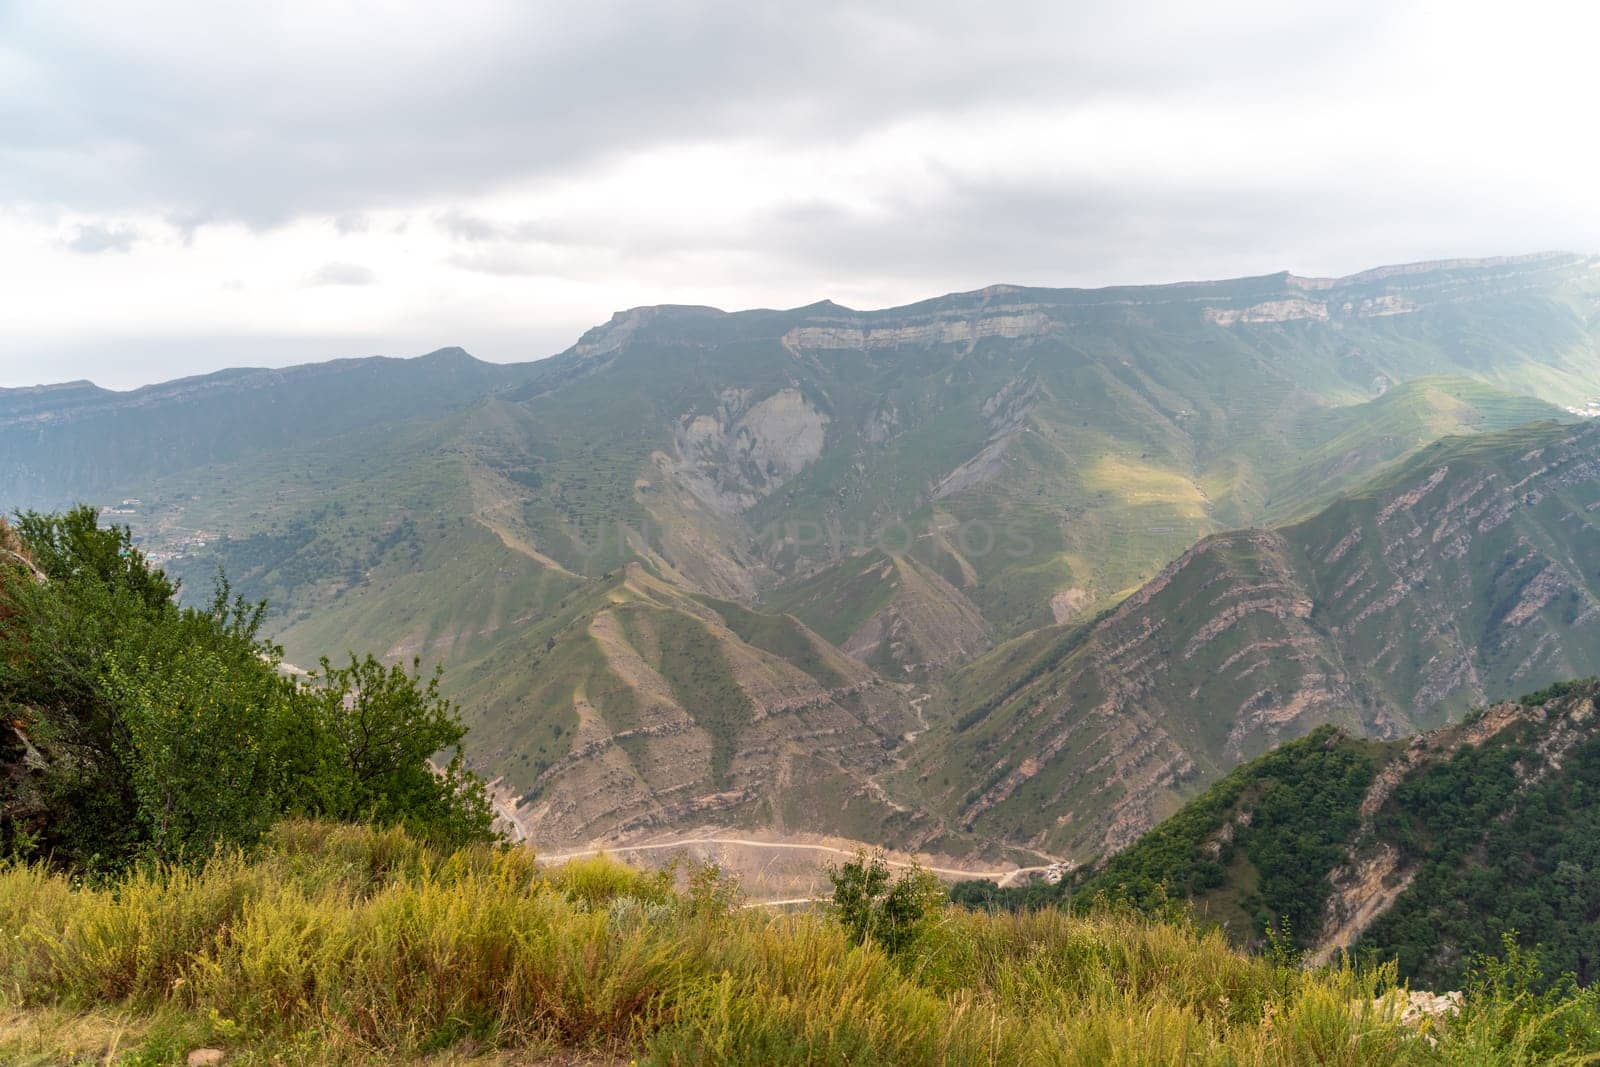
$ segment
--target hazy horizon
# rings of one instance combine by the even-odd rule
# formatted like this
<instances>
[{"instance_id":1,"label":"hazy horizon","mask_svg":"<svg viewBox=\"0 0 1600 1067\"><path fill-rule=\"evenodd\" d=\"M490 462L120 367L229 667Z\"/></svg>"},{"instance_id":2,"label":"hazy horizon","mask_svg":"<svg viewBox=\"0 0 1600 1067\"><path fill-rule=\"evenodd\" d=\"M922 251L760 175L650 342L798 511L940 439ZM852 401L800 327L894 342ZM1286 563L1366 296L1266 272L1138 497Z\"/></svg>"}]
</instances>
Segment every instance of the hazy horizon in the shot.
<instances>
[{"instance_id":1,"label":"hazy horizon","mask_svg":"<svg viewBox=\"0 0 1600 1067\"><path fill-rule=\"evenodd\" d=\"M129 392L145 386L232 369L281 369L336 360L381 357L404 359L418 358L444 349L459 348L480 361L502 364L524 363L549 358L567 350L585 330L604 323L604 317L584 327L553 348L534 355L501 356L505 348L516 349L516 340L486 352L450 340L409 351L362 350L347 339L325 342L303 337L252 337L237 339L198 339L180 342L167 337L149 343L160 346L169 366L183 367L188 356L194 359L194 368L154 378L136 377L138 361L147 342L137 338L106 343L104 355L126 362L135 376L114 383L89 377L0 383L0 389L33 387L88 380L101 388ZM1305 277L1341 277L1361 271L1409 264L1384 262L1333 275L1281 269L1234 276L1230 278L1188 278L1149 282L1122 282L1082 286L1034 286L1042 288L1089 289L1171 285L1207 281L1226 281L1268 276L1284 272ZM1569 249L1544 249L1478 257L1441 257L1445 260L1512 258L1543 253L1568 252L1596 254ZM795 310L832 298L823 297L765 308L716 308L729 313L750 310ZM926 294L919 299L937 298L1012 283L994 282L966 289ZM210 358L219 351L240 355L234 362L215 363ZM848 307L854 311L888 310L903 305L883 305ZM172 352L175 343L181 351Z\"/></svg>"}]
</instances>

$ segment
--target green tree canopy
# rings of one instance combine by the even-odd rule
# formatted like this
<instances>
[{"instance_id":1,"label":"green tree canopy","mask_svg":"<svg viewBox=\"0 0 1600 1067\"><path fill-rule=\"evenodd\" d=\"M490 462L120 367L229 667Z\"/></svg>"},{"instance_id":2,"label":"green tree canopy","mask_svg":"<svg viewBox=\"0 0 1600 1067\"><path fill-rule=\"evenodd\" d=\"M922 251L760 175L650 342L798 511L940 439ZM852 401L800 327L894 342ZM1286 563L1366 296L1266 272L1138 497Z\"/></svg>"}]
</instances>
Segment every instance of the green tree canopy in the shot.
<instances>
[{"instance_id":1,"label":"green tree canopy","mask_svg":"<svg viewBox=\"0 0 1600 1067\"><path fill-rule=\"evenodd\" d=\"M0 746L0 839L14 853L42 852L67 865L89 868L119 865L144 854L164 859L205 856L220 842L252 843L274 820L291 813L402 824L450 843L487 836L492 814L481 784L463 768L459 745L465 732L454 707L440 695L439 680L365 657L296 682L282 671L281 650L260 635L265 606L234 598L221 575L211 603L199 608L179 605L176 586L135 547L127 527L101 527L94 509L81 507L60 515L19 514L12 539L21 543L0 561L0 708L9 728Z\"/></svg>"}]
</instances>

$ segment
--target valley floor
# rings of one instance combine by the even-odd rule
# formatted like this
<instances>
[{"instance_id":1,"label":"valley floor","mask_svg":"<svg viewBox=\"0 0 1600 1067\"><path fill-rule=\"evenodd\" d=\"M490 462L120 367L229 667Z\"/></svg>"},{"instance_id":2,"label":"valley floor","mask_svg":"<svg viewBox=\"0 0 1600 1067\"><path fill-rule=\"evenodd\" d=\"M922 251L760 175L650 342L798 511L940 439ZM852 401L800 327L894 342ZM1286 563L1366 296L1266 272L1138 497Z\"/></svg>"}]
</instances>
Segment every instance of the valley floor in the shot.
<instances>
[{"instance_id":1,"label":"valley floor","mask_svg":"<svg viewBox=\"0 0 1600 1067\"><path fill-rule=\"evenodd\" d=\"M798 900L819 900L829 889L828 869L863 852L882 851L867 843L823 835L794 835L781 837L751 832L738 836L712 829L656 840L649 839L571 851L535 852L541 864L555 864L574 859L605 855L636 867L655 870L672 865L714 864L740 881L752 905L792 903ZM935 855L884 851L886 865L894 869L922 868L948 881L991 880L1003 887L1018 885L1064 867L1060 861L1050 860L1029 867L1000 862L962 861Z\"/></svg>"}]
</instances>

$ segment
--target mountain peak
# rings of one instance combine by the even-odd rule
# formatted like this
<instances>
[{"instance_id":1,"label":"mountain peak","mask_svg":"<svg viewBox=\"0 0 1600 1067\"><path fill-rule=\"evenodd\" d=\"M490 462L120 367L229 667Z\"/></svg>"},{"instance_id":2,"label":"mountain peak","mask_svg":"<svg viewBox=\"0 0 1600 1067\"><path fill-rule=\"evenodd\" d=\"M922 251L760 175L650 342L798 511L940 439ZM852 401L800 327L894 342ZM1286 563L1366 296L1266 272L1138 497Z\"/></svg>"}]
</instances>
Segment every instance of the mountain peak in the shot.
<instances>
[{"instance_id":1,"label":"mountain peak","mask_svg":"<svg viewBox=\"0 0 1600 1067\"><path fill-rule=\"evenodd\" d=\"M592 328L584 333L572 350L583 359L611 353L621 347L643 326L663 322L684 322L726 317L728 313L710 306L665 304L639 306L614 313L608 322Z\"/></svg>"},{"instance_id":2,"label":"mountain peak","mask_svg":"<svg viewBox=\"0 0 1600 1067\"><path fill-rule=\"evenodd\" d=\"M855 310L827 298L824 298L811 304L795 309L798 313L845 313L854 314Z\"/></svg>"},{"instance_id":3,"label":"mountain peak","mask_svg":"<svg viewBox=\"0 0 1600 1067\"><path fill-rule=\"evenodd\" d=\"M457 346L447 346L414 358L417 362L442 363L456 363L474 365L484 362L471 355L464 348Z\"/></svg>"}]
</instances>

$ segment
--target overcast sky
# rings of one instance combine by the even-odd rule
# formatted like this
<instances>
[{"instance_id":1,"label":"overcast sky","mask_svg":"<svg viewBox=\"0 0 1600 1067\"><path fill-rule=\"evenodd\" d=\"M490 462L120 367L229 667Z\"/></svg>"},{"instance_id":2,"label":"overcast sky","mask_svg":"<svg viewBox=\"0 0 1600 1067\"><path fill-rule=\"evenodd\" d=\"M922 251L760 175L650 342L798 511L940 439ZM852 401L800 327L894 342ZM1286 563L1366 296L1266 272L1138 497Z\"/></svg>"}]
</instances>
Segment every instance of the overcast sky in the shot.
<instances>
[{"instance_id":1,"label":"overcast sky","mask_svg":"<svg viewBox=\"0 0 1600 1067\"><path fill-rule=\"evenodd\" d=\"M1592 67L1600 4L1372 2L978 3L542 3L531 0L288 0L251 4L207 0L0 0L0 386L87 377L117 388L234 365L275 365L362 354L414 355L453 343L500 362L549 356L616 309L654 302L793 307L824 298L872 308L995 283L1095 285L1270 273L1339 274L1394 261L1563 249L1600 252L1600 86Z\"/></svg>"}]
</instances>

